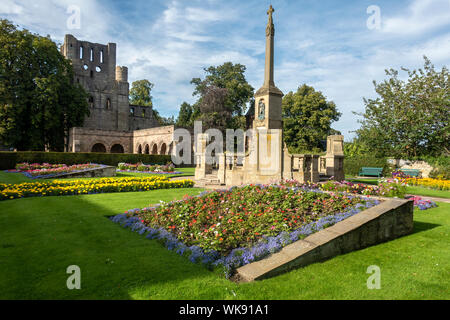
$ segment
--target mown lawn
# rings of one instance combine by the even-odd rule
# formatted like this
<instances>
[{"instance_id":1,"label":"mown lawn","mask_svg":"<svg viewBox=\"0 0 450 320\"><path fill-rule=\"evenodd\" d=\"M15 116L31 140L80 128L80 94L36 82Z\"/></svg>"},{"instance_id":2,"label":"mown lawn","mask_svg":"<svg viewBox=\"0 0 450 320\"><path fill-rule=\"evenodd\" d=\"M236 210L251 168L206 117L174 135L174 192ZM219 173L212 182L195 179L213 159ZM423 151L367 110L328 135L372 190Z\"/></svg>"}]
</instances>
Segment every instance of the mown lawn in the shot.
<instances>
[{"instance_id":1,"label":"mown lawn","mask_svg":"<svg viewBox=\"0 0 450 320\"><path fill-rule=\"evenodd\" d=\"M268 280L238 285L227 280L218 272L212 272L166 249L156 241L151 241L127 229L123 229L105 218L132 208L143 207L161 200L168 201L181 198L185 194L198 194L201 189L172 189L146 192L18 199L0 202L0 299L449 299L450 277L450 204L439 203L439 208L423 211L415 211L415 233L396 240L337 257L323 263L317 263ZM78 265L81 269L81 290L67 290L66 285L68 265ZM368 290L365 284L369 275L366 271L369 265L378 265L381 269L381 290Z\"/></svg>"},{"instance_id":2,"label":"mown lawn","mask_svg":"<svg viewBox=\"0 0 450 320\"><path fill-rule=\"evenodd\" d=\"M21 173L11 173L3 171L0 171L0 183L12 184L28 182L38 182L49 181L52 179L31 179L27 177ZM177 168L176 171L182 174L157 174L156 176L178 177L189 176L195 176L195 168ZM138 173L130 172L117 172L117 177L136 177L155 176L155 174ZM97 178L76 178L79 179L99 179ZM66 180L71 180L70 178Z\"/></svg>"}]
</instances>

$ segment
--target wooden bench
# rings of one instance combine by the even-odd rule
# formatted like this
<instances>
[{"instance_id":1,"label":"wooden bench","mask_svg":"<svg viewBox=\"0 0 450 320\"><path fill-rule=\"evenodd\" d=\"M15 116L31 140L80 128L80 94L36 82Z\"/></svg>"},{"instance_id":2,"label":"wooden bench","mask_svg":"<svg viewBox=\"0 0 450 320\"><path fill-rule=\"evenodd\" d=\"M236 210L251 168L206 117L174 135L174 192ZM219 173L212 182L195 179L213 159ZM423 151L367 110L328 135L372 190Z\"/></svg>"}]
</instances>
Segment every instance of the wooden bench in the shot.
<instances>
[{"instance_id":1,"label":"wooden bench","mask_svg":"<svg viewBox=\"0 0 450 320\"><path fill-rule=\"evenodd\" d=\"M361 176L374 176L381 177L382 175L383 168L366 167L362 167L360 170L358 175Z\"/></svg>"},{"instance_id":2,"label":"wooden bench","mask_svg":"<svg viewBox=\"0 0 450 320\"><path fill-rule=\"evenodd\" d=\"M413 177L419 177L421 172L419 171L421 170L415 169L401 169L399 170L405 174L405 175Z\"/></svg>"}]
</instances>

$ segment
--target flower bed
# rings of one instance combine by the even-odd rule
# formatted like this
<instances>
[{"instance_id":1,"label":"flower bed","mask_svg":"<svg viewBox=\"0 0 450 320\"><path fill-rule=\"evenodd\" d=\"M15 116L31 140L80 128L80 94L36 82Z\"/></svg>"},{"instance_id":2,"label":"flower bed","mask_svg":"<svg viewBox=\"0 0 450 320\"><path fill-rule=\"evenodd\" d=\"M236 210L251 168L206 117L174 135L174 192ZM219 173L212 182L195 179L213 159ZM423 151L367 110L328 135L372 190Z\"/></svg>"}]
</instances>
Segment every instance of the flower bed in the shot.
<instances>
[{"instance_id":1,"label":"flower bed","mask_svg":"<svg viewBox=\"0 0 450 320\"><path fill-rule=\"evenodd\" d=\"M191 261L224 266L228 277L235 268L263 258L289 244L351 216L366 208L376 205L380 201L343 194L330 194L317 190L313 191L295 187L292 188L280 185L261 186L257 185L220 191L206 192L197 197L187 197L183 200L166 203L150 208L134 209L113 217L113 221L140 233L145 234L148 239L161 239L169 250L173 250L182 255L187 255Z\"/></svg>"},{"instance_id":2,"label":"flower bed","mask_svg":"<svg viewBox=\"0 0 450 320\"><path fill-rule=\"evenodd\" d=\"M412 199L414 202L414 206L421 210L426 210L435 207L437 207L437 205L434 201L430 200L424 200L420 197L416 196L413 196L408 198L408 199Z\"/></svg>"},{"instance_id":3,"label":"flower bed","mask_svg":"<svg viewBox=\"0 0 450 320\"><path fill-rule=\"evenodd\" d=\"M133 177L125 178L109 178L89 179L67 180L54 180L50 182L36 182L16 184L0 184L0 200L4 200L27 197L40 196L50 196L71 195L88 194L122 192L128 192L147 191L157 189L182 188L193 187L194 183L192 180L183 180L171 181L165 177L147 177L143 178Z\"/></svg>"},{"instance_id":4,"label":"flower bed","mask_svg":"<svg viewBox=\"0 0 450 320\"><path fill-rule=\"evenodd\" d=\"M334 181L330 181L323 184L301 184L294 180L290 180L283 182L284 185L289 186L293 186L303 188L315 188L326 191L342 192L365 195L372 195L386 197L396 197L403 198L406 193L406 184L404 181L397 179L381 179L378 185L368 185L360 183L356 183L345 181L340 182Z\"/></svg>"},{"instance_id":5,"label":"flower bed","mask_svg":"<svg viewBox=\"0 0 450 320\"><path fill-rule=\"evenodd\" d=\"M35 163L33 164L25 163L21 163L16 165L16 170L7 170L7 172L19 172L32 179L45 178L55 177L63 175L69 173L73 173L82 172L86 170L105 167L104 165L94 164L81 164L68 166L64 164L50 164L46 163L40 164Z\"/></svg>"},{"instance_id":6,"label":"flower bed","mask_svg":"<svg viewBox=\"0 0 450 320\"><path fill-rule=\"evenodd\" d=\"M118 166L118 172L139 172L143 173L162 174L181 174L181 172L179 172L175 171L175 167L174 165L170 163L166 165L146 165L142 163L133 164L125 163L119 163Z\"/></svg>"},{"instance_id":7,"label":"flower bed","mask_svg":"<svg viewBox=\"0 0 450 320\"><path fill-rule=\"evenodd\" d=\"M450 190L450 180L435 179L429 178L407 178L402 180L402 182L408 185L413 186L418 186L432 189L443 190L445 191Z\"/></svg>"}]
</instances>

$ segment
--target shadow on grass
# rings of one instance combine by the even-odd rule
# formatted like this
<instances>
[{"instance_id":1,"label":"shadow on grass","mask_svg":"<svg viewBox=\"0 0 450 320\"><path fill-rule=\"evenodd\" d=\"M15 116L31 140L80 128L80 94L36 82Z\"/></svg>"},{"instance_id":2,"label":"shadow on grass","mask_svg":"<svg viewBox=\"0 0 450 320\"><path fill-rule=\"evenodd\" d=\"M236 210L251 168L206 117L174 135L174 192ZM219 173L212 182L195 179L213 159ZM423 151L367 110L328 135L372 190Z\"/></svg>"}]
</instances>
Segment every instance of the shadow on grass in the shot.
<instances>
[{"instance_id":1,"label":"shadow on grass","mask_svg":"<svg viewBox=\"0 0 450 320\"><path fill-rule=\"evenodd\" d=\"M426 223L427 222L414 221L414 223L413 234L414 234L430 230L442 226L438 224Z\"/></svg>"},{"instance_id":2,"label":"shadow on grass","mask_svg":"<svg viewBox=\"0 0 450 320\"><path fill-rule=\"evenodd\" d=\"M172 283L171 287L187 279L217 279L217 275L201 266L197 265L169 250L155 240L149 240L139 234L123 228L105 217L115 215L131 208L144 207L161 200L170 201L175 196L181 199L183 191L179 190L171 195L170 190L158 190L141 193L124 193L55 197L29 198L0 202L0 233L2 237L0 245L0 275L0 299L132 299L129 293L137 288L150 288ZM66 270L69 265L78 265L81 270L81 290L68 290L66 284L68 277Z\"/></svg>"}]
</instances>

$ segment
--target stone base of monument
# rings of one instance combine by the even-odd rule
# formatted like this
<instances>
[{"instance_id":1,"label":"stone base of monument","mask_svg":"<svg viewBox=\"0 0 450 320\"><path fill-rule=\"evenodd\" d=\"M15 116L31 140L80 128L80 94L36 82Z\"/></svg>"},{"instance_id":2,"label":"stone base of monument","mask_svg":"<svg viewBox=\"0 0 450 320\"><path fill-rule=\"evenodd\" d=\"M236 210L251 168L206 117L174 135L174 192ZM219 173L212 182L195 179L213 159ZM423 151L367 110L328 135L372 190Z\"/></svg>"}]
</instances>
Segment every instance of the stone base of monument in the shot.
<instances>
[{"instance_id":1,"label":"stone base of monument","mask_svg":"<svg viewBox=\"0 0 450 320\"><path fill-rule=\"evenodd\" d=\"M103 167L89 169L77 172L65 173L55 176L49 177L49 179L66 179L81 178L102 177L115 177L116 175L116 167L110 166L101 166Z\"/></svg>"},{"instance_id":2,"label":"stone base of monument","mask_svg":"<svg viewBox=\"0 0 450 320\"><path fill-rule=\"evenodd\" d=\"M383 202L376 206L363 211L330 227L313 234L302 240L297 241L285 247L279 252L259 261L254 262L238 268L232 280L238 282L248 282L272 277L284 273L293 269L306 266L310 264L323 261L338 255L361 249L384 242L412 233L413 229L413 201L388 198L380 198Z\"/></svg>"}]
</instances>

